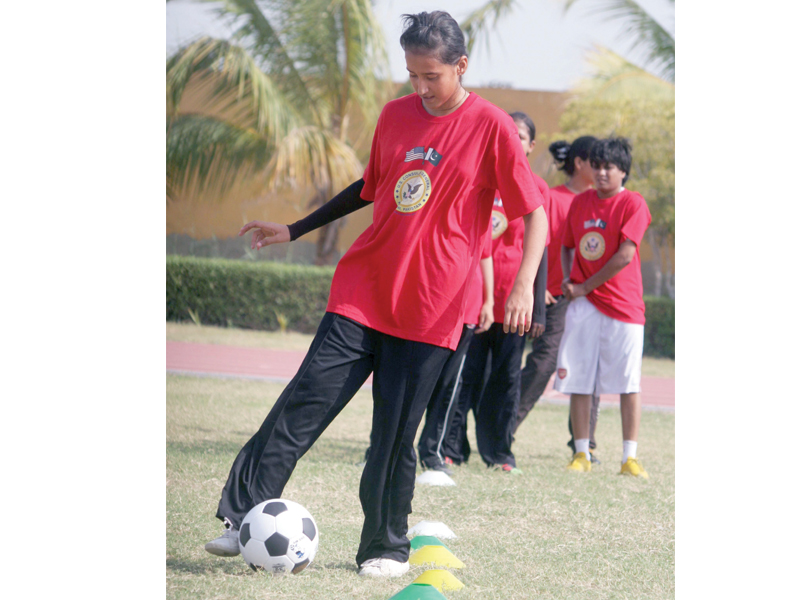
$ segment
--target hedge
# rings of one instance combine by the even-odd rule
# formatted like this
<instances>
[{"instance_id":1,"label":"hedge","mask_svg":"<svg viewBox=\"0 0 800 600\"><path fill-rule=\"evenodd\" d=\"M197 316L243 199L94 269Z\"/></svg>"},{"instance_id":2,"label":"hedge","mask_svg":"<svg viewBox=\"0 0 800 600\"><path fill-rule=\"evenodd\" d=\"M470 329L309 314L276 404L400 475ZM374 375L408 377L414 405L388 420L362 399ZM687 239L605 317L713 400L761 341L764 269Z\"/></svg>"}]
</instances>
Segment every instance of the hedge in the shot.
<instances>
[{"instance_id":1,"label":"hedge","mask_svg":"<svg viewBox=\"0 0 800 600\"><path fill-rule=\"evenodd\" d=\"M167 256L166 271L167 321L189 321L197 319L202 324L265 330L279 330L281 319L289 329L305 333L315 333L325 311L334 268L263 262L172 256Z\"/></svg>"},{"instance_id":2,"label":"hedge","mask_svg":"<svg viewBox=\"0 0 800 600\"><path fill-rule=\"evenodd\" d=\"M289 329L305 333L314 333L325 311L334 268L266 262L173 256L167 256L166 270L167 310L167 321L197 321L203 324L265 330L279 330L282 322ZM644 355L674 358L674 300L645 296L647 321L645 328Z\"/></svg>"}]
</instances>

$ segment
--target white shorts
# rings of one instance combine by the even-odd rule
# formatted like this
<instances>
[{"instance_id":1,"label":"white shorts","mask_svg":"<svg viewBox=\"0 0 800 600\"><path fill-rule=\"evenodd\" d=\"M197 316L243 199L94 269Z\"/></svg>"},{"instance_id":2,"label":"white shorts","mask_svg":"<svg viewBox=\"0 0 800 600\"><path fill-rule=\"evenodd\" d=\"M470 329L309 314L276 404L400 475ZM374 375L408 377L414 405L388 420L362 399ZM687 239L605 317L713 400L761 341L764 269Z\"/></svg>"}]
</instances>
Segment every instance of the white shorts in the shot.
<instances>
[{"instance_id":1,"label":"white shorts","mask_svg":"<svg viewBox=\"0 0 800 600\"><path fill-rule=\"evenodd\" d=\"M564 333L559 348L554 389L566 394L624 394L640 392L641 372L644 332L644 325L621 322L602 313L585 297L580 297L570 303L567 309Z\"/></svg>"}]
</instances>

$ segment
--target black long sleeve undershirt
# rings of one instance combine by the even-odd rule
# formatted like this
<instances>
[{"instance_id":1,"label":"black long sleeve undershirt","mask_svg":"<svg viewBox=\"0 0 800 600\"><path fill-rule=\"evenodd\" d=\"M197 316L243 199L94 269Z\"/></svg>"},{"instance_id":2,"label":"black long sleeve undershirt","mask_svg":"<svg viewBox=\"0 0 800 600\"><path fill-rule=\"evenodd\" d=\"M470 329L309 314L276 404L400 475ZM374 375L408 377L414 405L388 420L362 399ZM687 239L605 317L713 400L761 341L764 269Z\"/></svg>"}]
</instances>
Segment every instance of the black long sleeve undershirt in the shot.
<instances>
[{"instance_id":1,"label":"black long sleeve undershirt","mask_svg":"<svg viewBox=\"0 0 800 600\"><path fill-rule=\"evenodd\" d=\"M547 270L548 260L547 247L545 246L538 270L534 282L534 307L533 322L541 324L545 324L546 320L546 300L547 278Z\"/></svg>"},{"instance_id":2,"label":"black long sleeve undershirt","mask_svg":"<svg viewBox=\"0 0 800 600\"><path fill-rule=\"evenodd\" d=\"M307 216L288 226L291 242L303 235L371 204L371 202L361 199L360 194L365 184L363 178L350 185L328 202Z\"/></svg>"}]
</instances>

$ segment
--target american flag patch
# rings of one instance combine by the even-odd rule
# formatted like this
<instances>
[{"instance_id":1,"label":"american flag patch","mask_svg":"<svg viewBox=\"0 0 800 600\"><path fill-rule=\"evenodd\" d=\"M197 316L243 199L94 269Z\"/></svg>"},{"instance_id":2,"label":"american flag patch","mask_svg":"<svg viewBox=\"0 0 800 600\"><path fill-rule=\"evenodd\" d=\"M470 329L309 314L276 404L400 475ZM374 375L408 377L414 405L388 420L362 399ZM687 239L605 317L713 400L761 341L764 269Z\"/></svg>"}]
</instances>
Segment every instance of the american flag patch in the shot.
<instances>
[{"instance_id":1,"label":"american flag patch","mask_svg":"<svg viewBox=\"0 0 800 600\"><path fill-rule=\"evenodd\" d=\"M425 158L424 147L416 147L406 153L406 157L404 162L410 162L410 161L423 159Z\"/></svg>"}]
</instances>

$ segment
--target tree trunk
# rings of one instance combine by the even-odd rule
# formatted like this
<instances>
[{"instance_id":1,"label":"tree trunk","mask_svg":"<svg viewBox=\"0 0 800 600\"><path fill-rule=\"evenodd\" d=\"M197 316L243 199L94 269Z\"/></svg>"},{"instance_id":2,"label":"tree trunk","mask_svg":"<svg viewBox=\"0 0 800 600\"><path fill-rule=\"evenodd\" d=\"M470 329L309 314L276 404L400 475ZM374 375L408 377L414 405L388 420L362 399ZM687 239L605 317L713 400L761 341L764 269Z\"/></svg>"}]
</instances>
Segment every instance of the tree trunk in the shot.
<instances>
[{"instance_id":1,"label":"tree trunk","mask_svg":"<svg viewBox=\"0 0 800 600\"><path fill-rule=\"evenodd\" d=\"M648 235L651 247L653 250L655 257L654 263L655 271L655 276L654 295L658 297L661 296L662 290L663 273L661 264L662 258L661 246L658 241L656 234L653 228L648 229Z\"/></svg>"},{"instance_id":2,"label":"tree trunk","mask_svg":"<svg viewBox=\"0 0 800 600\"><path fill-rule=\"evenodd\" d=\"M315 264L320 266L325 265L331 265L335 263L337 258L338 253L337 249L339 233L346 220L345 216L322 227L318 230L317 251Z\"/></svg>"}]
</instances>

